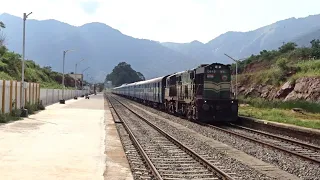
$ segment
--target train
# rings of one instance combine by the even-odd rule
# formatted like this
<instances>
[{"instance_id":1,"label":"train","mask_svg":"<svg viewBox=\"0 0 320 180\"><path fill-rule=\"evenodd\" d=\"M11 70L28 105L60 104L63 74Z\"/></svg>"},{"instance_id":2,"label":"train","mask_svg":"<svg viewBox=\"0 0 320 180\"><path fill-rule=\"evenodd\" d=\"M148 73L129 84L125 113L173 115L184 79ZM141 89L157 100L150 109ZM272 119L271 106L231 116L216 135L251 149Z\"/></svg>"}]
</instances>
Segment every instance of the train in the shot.
<instances>
[{"instance_id":1,"label":"train","mask_svg":"<svg viewBox=\"0 0 320 180\"><path fill-rule=\"evenodd\" d=\"M186 117L188 119L198 121L205 123L224 122L236 122L238 119L238 100L235 99L231 91L231 65L218 63L214 63L210 64L202 64L195 68L147 80L125 84L111 89L112 93L134 100L159 109L168 113Z\"/></svg>"}]
</instances>

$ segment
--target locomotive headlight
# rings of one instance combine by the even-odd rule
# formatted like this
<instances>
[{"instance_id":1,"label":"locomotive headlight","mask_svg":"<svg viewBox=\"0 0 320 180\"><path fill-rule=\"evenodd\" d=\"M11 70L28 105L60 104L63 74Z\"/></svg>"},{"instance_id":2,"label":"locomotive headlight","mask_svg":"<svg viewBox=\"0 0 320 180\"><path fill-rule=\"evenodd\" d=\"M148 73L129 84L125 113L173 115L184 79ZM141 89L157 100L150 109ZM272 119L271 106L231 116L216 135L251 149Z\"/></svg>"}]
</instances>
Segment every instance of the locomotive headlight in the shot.
<instances>
[{"instance_id":1,"label":"locomotive headlight","mask_svg":"<svg viewBox=\"0 0 320 180\"><path fill-rule=\"evenodd\" d=\"M228 79L229 78L225 75L223 75L222 78L223 81L227 81Z\"/></svg>"}]
</instances>

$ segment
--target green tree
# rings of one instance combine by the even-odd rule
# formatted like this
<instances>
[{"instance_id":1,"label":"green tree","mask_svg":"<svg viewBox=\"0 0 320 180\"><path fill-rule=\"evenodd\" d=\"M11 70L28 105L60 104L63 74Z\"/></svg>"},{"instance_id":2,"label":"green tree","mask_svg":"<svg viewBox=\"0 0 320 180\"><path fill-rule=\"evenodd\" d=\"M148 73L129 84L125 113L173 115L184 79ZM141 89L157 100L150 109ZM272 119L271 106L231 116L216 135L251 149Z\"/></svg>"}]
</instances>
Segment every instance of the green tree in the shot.
<instances>
[{"instance_id":1,"label":"green tree","mask_svg":"<svg viewBox=\"0 0 320 180\"><path fill-rule=\"evenodd\" d=\"M310 42L311 44L311 55L317 59L319 59L320 57L320 41L319 39L315 40L315 39Z\"/></svg>"},{"instance_id":2,"label":"green tree","mask_svg":"<svg viewBox=\"0 0 320 180\"><path fill-rule=\"evenodd\" d=\"M310 43L311 43L311 48L320 48L320 41L318 38L317 40L313 39Z\"/></svg>"},{"instance_id":3,"label":"green tree","mask_svg":"<svg viewBox=\"0 0 320 180\"><path fill-rule=\"evenodd\" d=\"M143 80L145 79L141 72L137 72L131 68L131 65L126 63L127 62L121 62L116 66L115 66L112 72L106 76L106 80L108 81L112 81L112 83L114 86L118 86L126 83L130 83Z\"/></svg>"},{"instance_id":4,"label":"green tree","mask_svg":"<svg viewBox=\"0 0 320 180\"><path fill-rule=\"evenodd\" d=\"M292 42L289 42L285 44L279 48L279 52L281 53L285 53L293 50L297 47L297 44Z\"/></svg>"}]
</instances>

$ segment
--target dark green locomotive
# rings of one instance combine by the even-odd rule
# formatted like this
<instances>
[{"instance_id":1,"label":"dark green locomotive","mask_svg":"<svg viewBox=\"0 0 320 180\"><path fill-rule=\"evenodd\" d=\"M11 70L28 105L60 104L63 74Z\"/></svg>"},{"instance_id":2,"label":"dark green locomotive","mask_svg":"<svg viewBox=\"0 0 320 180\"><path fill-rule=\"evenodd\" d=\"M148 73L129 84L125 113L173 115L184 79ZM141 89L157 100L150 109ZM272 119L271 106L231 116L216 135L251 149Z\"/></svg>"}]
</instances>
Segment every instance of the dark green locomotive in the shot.
<instances>
[{"instance_id":1,"label":"dark green locomotive","mask_svg":"<svg viewBox=\"0 0 320 180\"><path fill-rule=\"evenodd\" d=\"M230 65L226 65L218 63L214 63L212 64L205 64L193 69L164 76L148 80L136 82L119 86L112 89L113 93L144 103L144 104L159 108L168 112L185 116L191 119L207 123L224 121L231 122L237 121L238 115L238 101L234 99L231 93L231 74Z\"/></svg>"},{"instance_id":2,"label":"dark green locomotive","mask_svg":"<svg viewBox=\"0 0 320 180\"><path fill-rule=\"evenodd\" d=\"M177 73L170 75L166 78L165 95L165 109L172 113L177 113L186 116L190 119L198 120L203 122L232 121L236 121L238 117L238 101L234 99L231 93L231 74L230 65L226 65L218 63L211 64L204 64L194 69Z\"/></svg>"}]
</instances>

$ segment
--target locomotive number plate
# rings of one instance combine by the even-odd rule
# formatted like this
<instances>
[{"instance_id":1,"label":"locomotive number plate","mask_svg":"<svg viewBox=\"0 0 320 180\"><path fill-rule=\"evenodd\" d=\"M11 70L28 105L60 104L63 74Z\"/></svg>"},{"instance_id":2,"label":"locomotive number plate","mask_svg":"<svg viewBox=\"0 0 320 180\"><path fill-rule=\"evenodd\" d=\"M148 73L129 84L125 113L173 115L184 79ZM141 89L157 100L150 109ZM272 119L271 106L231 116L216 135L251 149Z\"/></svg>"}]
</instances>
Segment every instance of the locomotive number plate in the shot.
<instances>
[{"instance_id":1,"label":"locomotive number plate","mask_svg":"<svg viewBox=\"0 0 320 180\"><path fill-rule=\"evenodd\" d=\"M207 78L214 78L214 74L207 74Z\"/></svg>"}]
</instances>

